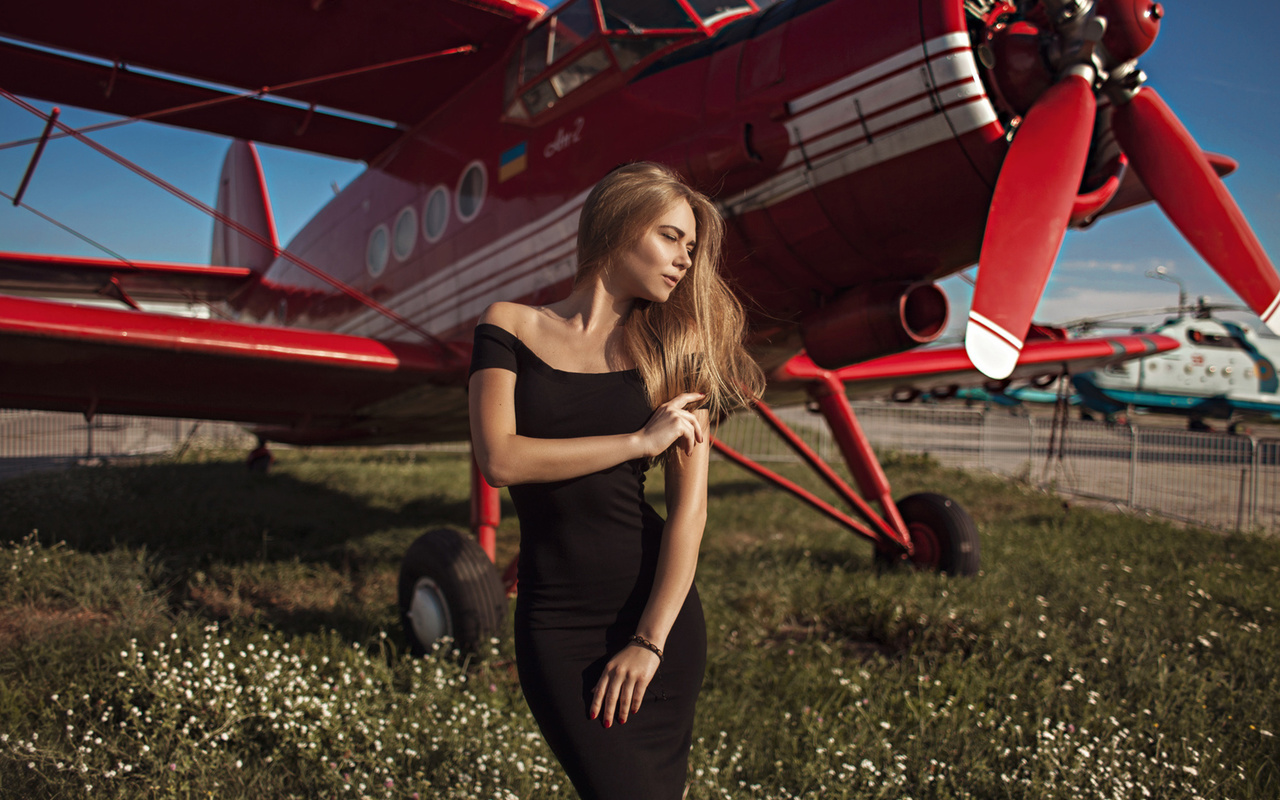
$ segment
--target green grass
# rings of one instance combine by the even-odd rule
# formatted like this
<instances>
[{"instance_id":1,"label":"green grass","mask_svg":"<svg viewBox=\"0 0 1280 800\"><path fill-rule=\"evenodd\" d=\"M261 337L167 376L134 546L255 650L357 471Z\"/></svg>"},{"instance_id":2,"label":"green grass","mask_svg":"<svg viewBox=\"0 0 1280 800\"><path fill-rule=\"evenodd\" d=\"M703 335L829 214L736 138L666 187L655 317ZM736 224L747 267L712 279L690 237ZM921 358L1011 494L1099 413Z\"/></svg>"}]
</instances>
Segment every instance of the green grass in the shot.
<instances>
[{"instance_id":1,"label":"green grass","mask_svg":"<svg viewBox=\"0 0 1280 800\"><path fill-rule=\"evenodd\" d=\"M1085 508L997 479L939 469L925 459L886 458L897 496L928 489L951 495L972 512L983 535L983 573L967 580L913 572L875 573L870 546L727 464L712 464L711 511L698 580L708 620L709 658L691 761L691 798L1185 798L1274 798L1280 791L1280 676L1275 605L1280 594L1280 542L1256 536L1231 537ZM572 797L523 704L506 642L482 662L408 658L401 652L394 594L399 555L425 527L467 524L467 461L457 456L381 451L283 451L272 475L249 475L235 453L196 453L181 461L36 475L0 484L0 587L0 798L93 797ZM507 503L499 555L514 554L518 529ZM661 476L652 474L649 494L660 505Z\"/></svg>"}]
</instances>

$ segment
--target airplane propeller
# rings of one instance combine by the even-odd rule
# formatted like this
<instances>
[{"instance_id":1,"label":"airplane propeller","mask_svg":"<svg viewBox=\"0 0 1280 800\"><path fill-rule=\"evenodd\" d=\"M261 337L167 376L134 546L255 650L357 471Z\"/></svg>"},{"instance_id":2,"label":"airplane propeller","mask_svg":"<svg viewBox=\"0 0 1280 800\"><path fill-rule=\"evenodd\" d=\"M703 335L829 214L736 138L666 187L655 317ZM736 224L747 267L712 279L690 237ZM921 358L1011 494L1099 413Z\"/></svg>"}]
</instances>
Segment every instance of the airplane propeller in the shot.
<instances>
[{"instance_id":1,"label":"airplane propeller","mask_svg":"<svg viewBox=\"0 0 1280 800\"><path fill-rule=\"evenodd\" d=\"M1193 138L1159 95L1150 87L1143 87L1128 101L1113 110L1112 129L1139 177L1167 216L1200 255L1273 332L1280 333L1280 316L1275 312L1280 302L1280 278L1239 208Z\"/></svg>"},{"instance_id":2,"label":"airplane propeller","mask_svg":"<svg viewBox=\"0 0 1280 800\"><path fill-rule=\"evenodd\" d=\"M1069 222L1074 201L1086 165L1096 105L1090 80L1074 73L1049 88L1027 114L1005 158L991 204L965 337L966 351L974 366L990 378L1002 379L1013 372L1035 308L1046 283Z\"/></svg>"},{"instance_id":3,"label":"airplane propeller","mask_svg":"<svg viewBox=\"0 0 1280 800\"><path fill-rule=\"evenodd\" d=\"M1155 91L1140 85L1145 77L1136 67L1136 59L1154 40L1163 8L1150 0L1044 0L1044 7L1062 39L1059 79L1037 97L1025 114L1010 145L994 191L984 237L965 340L966 352L976 368L992 379L1003 379L1013 372L1034 312L1069 224L1073 204L1087 165L1097 109L1095 84L1112 99L1111 126L1117 141L1144 186L1190 243L1272 330L1280 334L1280 278L1231 196L1198 145Z\"/></svg>"}]
</instances>

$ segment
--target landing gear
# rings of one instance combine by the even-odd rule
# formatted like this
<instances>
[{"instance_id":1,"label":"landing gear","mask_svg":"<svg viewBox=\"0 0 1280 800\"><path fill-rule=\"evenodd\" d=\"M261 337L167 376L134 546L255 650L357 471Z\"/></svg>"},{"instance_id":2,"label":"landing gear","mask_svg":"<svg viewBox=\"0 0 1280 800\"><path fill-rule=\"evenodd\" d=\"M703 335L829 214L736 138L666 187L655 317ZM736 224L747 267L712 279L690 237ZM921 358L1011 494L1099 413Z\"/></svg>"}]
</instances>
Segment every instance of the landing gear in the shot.
<instances>
[{"instance_id":1,"label":"landing gear","mask_svg":"<svg viewBox=\"0 0 1280 800\"><path fill-rule=\"evenodd\" d=\"M398 586L398 597L402 622L412 653L421 655L429 651L433 643L444 637L449 637L462 653L478 653L488 644L490 639L501 635L505 626L507 611L506 595L493 564L477 542L462 532L447 527L427 531L414 541L403 557Z\"/></svg>"},{"instance_id":2,"label":"landing gear","mask_svg":"<svg viewBox=\"0 0 1280 800\"><path fill-rule=\"evenodd\" d=\"M270 450L265 439L258 437L256 447L248 456L246 462L248 468L250 472L259 473L267 473L276 459Z\"/></svg>"},{"instance_id":3,"label":"landing gear","mask_svg":"<svg viewBox=\"0 0 1280 800\"><path fill-rule=\"evenodd\" d=\"M777 370L774 378L779 382L793 381L803 385L817 409L823 414L858 488L857 492L763 402L756 402L755 412L812 468L858 517L851 516L791 481L715 439L711 444L721 455L788 492L852 532L874 543L877 563L909 563L955 575L972 575L978 571L980 550L977 529L968 513L951 499L932 493L915 494L895 503L891 496L890 484L846 396L844 387L835 373L816 367L807 357L796 357ZM879 505L879 514L870 504Z\"/></svg>"},{"instance_id":4,"label":"landing gear","mask_svg":"<svg viewBox=\"0 0 1280 800\"><path fill-rule=\"evenodd\" d=\"M914 551L910 556L893 557L877 549L876 561L879 566L891 567L906 563L922 569L933 569L948 575L969 576L978 573L980 558L979 536L976 526L968 513L952 499L936 493L918 493L899 500L897 505L910 533Z\"/></svg>"},{"instance_id":5,"label":"landing gear","mask_svg":"<svg viewBox=\"0 0 1280 800\"><path fill-rule=\"evenodd\" d=\"M517 578L514 558L500 578L495 564L497 528L500 522L500 492L486 482L473 458L471 468L471 536L450 528L430 529L414 541L403 557L398 586L398 599L403 627L411 652L422 656L442 637L451 637L454 647L465 654L481 654L491 639L502 635L507 620L507 596L514 593Z\"/></svg>"}]
</instances>

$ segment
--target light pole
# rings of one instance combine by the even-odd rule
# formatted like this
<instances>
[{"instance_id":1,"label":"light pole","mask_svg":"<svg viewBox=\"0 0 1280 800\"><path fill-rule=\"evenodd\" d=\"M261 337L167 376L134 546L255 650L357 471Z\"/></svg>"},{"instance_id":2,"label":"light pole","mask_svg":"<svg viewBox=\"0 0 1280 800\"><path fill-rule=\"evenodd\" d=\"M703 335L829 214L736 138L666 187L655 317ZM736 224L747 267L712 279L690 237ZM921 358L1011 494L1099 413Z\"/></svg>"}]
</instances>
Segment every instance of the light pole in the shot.
<instances>
[{"instance_id":1,"label":"light pole","mask_svg":"<svg viewBox=\"0 0 1280 800\"><path fill-rule=\"evenodd\" d=\"M1169 274L1164 266L1157 266L1152 270L1148 270L1145 274L1146 277L1165 280L1176 284L1179 288L1178 313L1178 318L1181 319L1185 309L1188 309L1186 289L1181 280Z\"/></svg>"}]
</instances>

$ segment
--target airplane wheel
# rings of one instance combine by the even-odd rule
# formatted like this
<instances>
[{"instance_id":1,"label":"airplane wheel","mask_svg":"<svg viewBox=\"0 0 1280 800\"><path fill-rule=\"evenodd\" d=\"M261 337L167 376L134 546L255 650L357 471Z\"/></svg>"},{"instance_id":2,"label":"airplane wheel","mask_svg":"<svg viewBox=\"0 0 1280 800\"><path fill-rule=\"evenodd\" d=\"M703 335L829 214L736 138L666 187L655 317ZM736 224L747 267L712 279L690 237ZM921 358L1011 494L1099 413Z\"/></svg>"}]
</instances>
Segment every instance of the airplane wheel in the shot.
<instances>
[{"instance_id":1,"label":"airplane wheel","mask_svg":"<svg viewBox=\"0 0 1280 800\"><path fill-rule=\"evenodd\" d=\"M907 525L915 548L915 554L907 561L918 569L935 569L945 574L965 576L977 574L980 558L979 534L971 517L959 504L947 497L934 493L918 493L904 498L897 503L899 511ZM901 560L876 552L877 563L883 566L896 566Z\"/></svg>"},{"instance_id":2,"label":"airplane wheel","mask_svg":"<svg viewBox=\"0 0 1280 800\"><path fill-rule=\"evenodd\" d=\"M275 460L274 454L270 450L265 440L259 437L256 448L248 455L246 463L250 472L259 473L268 473Z\"/></svg>"},{"instance_id":3,"label":"airplane wheel","mask_svg":"<svg viewBox=\"0 0 1280 800\"><path fill-rule=\"evenodd\" d=\"M403 557L398 586L398 597L403 627L412 652L422 656L442 637L451 637L454 645L462 653L479 653L488 645L490 638L502 635L507 615L507 599L496 569L478 543L469 536L453 529L441 528L427 531L412 543Z\"/></svg>"}]
</instances>

